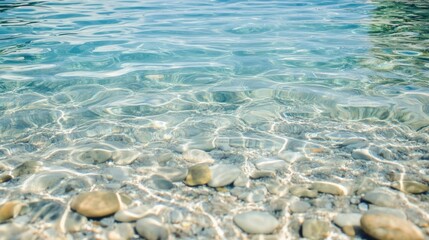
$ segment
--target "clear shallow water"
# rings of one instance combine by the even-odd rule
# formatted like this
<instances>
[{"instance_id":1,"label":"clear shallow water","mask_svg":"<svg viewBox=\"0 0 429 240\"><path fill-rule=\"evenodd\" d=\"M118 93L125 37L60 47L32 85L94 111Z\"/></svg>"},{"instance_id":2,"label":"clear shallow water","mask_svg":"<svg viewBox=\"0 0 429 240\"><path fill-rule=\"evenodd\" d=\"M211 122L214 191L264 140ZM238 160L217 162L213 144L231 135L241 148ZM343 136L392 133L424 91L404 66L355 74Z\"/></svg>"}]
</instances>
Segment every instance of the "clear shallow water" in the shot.
<instances>
[{"instance_id":1,"label":"clear shallow water","mask_svg":"<svg viewBox=\"0 0 429 240\"><path fill-rule=\"evenodd\" d=\"M288 170L277 174L276 181L283 183L306 183L316 180L340 182L352 188L366 178L371 178L381 186L389 186L386 176L391 170L420 179L428 174L426 166L429 155L429 39L429 4L424 1L217 1L178 1L0 1L0 155L2 168L6 171L27 160L41 160L45 172L62 172L61 183L78 178L88 178L91 186L137 192L144 188L152 194L158 195L139 183L147 177L133 170L163 166L187 166L180 153L187 149L201 149L210 153L217 162L234 164L244 169L252 169L252 163L263 158L284 158L288 160ZM41 178L42 172L32 178L3 184L0 191L12 198L29 191L31 198L50 198L66 202L73 193L56 192L50 188L35 191L27 188L31 182ZM103 149L118 154L106 162L94 163L92 158L81 157L90 149ZM123 180L100 178L117 167L130 173ZM249 208L264 208L273 197L267 195L264 201ZM223 218L213 213L212 225L222 224ZM231 213L250 206L246 203L237 203ZM427 204L417 200L417 209L429 210ZM180 206L192 208L191 202L177 200ZM165 201L175 197L162 192ZM217 236L232 234L215 230ZM280 230L279 234L288 236L287 230ZM162 201L152 196L148 201ZM205 202L200 198L195 204Z\"/></svg>"}]
</instances>

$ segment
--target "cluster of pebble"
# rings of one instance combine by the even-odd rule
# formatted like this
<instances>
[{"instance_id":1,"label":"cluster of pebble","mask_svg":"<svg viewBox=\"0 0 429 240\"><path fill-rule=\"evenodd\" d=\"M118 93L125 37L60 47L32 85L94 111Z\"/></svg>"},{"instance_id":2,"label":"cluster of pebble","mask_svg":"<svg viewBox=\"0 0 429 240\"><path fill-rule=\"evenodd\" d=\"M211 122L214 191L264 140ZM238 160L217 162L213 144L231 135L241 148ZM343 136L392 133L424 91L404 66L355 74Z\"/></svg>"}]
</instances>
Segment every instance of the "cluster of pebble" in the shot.
<instances>
[{"instance_id":1,"label":"cluster of pebble","mask_svg":"<svg viewBox=\"0 0 429 240\"><path fill-rule=\"evenodd\" d=\"M420 214L407 207L413 203L404 199L404 195L422 195L429 191L429 187L425 184L405 178L401 175L392 173L388 176L393 182L390 188L375 186L352 189L339 183L324 181L316 181L306 184L293 184L288 186L265 180L274 178L279 170L287 168L287 163L283 160L270 159L256 162L250 173L232 164L218 163L205 151L194 149L183 152L182 157L190 165L186 168L176 168L166 167L157 169L156 173L151 175L147 184L164 191L169 190L178 185L185 189L208 190L213 195L226 195L243 202L243 206L253 203L250 207L240 209L227 216L216 216L216 211L208 214L231 221L235 224L235 229L251 236L265 235L275 238L280 236L291 238L323 239L335 236L382 239L404 240L408 239L423 240L427 231L427 219L423 216L421 222L411 217ZM33 223L39 220L56 219L55 226L57 237L84 231L94 231L98 239L132 239L138 235L148 240L176 238L181 238L181 233L172 225L181 223L184 219L180 212L172 210L165 218L165 205L150 206L142 203L125 192L100 189L80 192L69 198L64 208L51 203L27 202L20 200L8 200L0 205L0 234L7 237L22 231L24 227L18 222ZM28 161L0 176L0 183L8 182L15 178L35 173L41 166L40 162ZM356 208L346 206L344 212L318 212L318 207L322 208L327 204L340 204L346 201ZM268 192L257 193L261 189L252 187L258 180L263 183ZM20 237L36 239L34 231ZM269 201L259 206L266 194L271 194ZM227 234L220 236L221 231L217 231L213 236L219 238L228 238ZM58 207L55 214L61 216L51 216L47 212ZM30 220L12 220L21 218L27 214L31 215ZM105 231L94 230L97 225L104 226ZM44 212L39 209L51 209ZM213 224L212 228L220 227Z\"/></svg>"}]
</instances>

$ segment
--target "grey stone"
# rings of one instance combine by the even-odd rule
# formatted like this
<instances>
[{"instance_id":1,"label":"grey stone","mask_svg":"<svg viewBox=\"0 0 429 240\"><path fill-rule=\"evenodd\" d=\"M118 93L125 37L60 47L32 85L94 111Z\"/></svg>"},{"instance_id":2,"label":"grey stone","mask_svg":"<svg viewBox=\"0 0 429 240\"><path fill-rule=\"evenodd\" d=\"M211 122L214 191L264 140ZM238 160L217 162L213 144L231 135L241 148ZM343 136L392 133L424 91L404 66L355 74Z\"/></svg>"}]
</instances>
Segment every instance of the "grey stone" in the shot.
<instances>
[{"instance_id":1,"label":"grey stone","mask_svg":"<svg viewBox=\"0 0 429 240\"><path fill-rule=\"evenodd\" d=\"M234 184L233 182L234 187L243 187L247 186L249 182L249 178L243 173L241 171L241 173L234 182Z\"/></svg>"},{"instance_id":2,"label":"grey stone","mask_svg":"<svg viewBox=\"0 0 429 240\"><path fill-rule=\"evenodd\" d=\"M307 211L311 206L310 203L303 201L295 201L289 206L290 210L294 213L303 213Z\"/></svg>"},{"instance_id":3,"label":"grey stone","mask_svg":"<svg viewBox=\"0 0 429 240\"><path fill-rule=\"evenodd\" d=\"M252 179L256 179L268 177L275 177L275 172L271 171L255 170L257 171L253 171L250 175L251 180Z\"/></svg>"},{"instance_id":4,"label":"grey stone","mask_svg":"<svg viewBox=\"0 0 429 240\"><path fill-rule=\"evenodd\" d=\"M268 159L264 159L257 161L255 164L256 168L260 169L258 170L274 171L285 168L287 165L285 161L284 160Z\"/></svg>"},{"instance_id":5,"label":"grey stone","mask_svg":"<svg viewBox=\"0 0 429 240\"><path fill-rule=\"evenodd\" d=\"M364 200L375 205L383 207L394 207L398 206L398 204L397 197L392 194L389 193L380 189L375 189L375 190L368 192L364 195L363 200Z\"/></svg>"},{"instance_id":6,"label":"grey stone","mask_svg":"<svg viewBox=\"0 0 429 240\"><path fill-rule=\"evenodd\" d=\"M90 164L100 164L105 162L111 159L112 157L112 152L108 150L102 149L92 149L83 152L79 154L78 159L82 162Z\"/></svg>"},{"instance_id":7,"label":"grey stone","mask_svg":"<svg viewBox=\"0 0 429 240\"><path fill-rule=\"evenodd\" d=\"M266 212L254 211L243 213L234 216L233 220L236 225L240 228L247 233L254 234L267 234L272 233L276 229L279 224L278 220L270 214Z\"/></svg>"},{"instance_id":8,"label":"grey stone","mask_svg":"<svg viewBox=\"0 0 429 240\"><path fill-rule=\"evenodd\" d=\"M174 188L175 186L170 180L162 176L156 175L155 175L150 178L150 185L155 189L164 190L168 190Z\"/></svg>"},{"instance_id":9,"label":"grey stone","mask_svg":"<svg viewBox=\"0 0 429 240\"><path fill-rule=\"evenodd\" d=\"M138 220L136 224L136 229L139 235L143 237L148 240L167 240L169 236L169 232L168 230L162 223L158 217L150 216L152 217L148 217Z\"/></svg>"},{"instance_id":10,"label":"grey stone","mask_svg":"<svg viewBox=\"0 0 429 240\"><path fill-rule=\"evenodd\" d=\"M190 149L192 150L187 150L184 152L183 152L182 156L184 160L190 163L198 164L199 163L205 163L209 164L214 163L214 159L206 152L202 150L196 149Z\"/></svg>"},{"instance_id":11,"label":"grey stone","mask_svg":"<svg viewBox=\"0 0 429 240\"><path fill-rule=\"evenodd\" d=\"M208 183L209 186L214 187L219 187L226 186L234 182L240 174L242 170L233 165L221 164L210 167L210 169L212 174L212 178L211 179Z\"/></svg>"},{"instance_id":12,"label":"grey stone","mask_svg":"<svg viewBox=\"0 0 429 240\"><path fill-rule=\"evenodd\" d=\"M19 165L14 169L12 171L12 175L15 177L19 177L19 176L32 174L38 171L42 165L40 162L29 160L31 161L27 161Z\"/></svg>"},{"instance_id":13,"label":"grey stone","mask_svg":"<svg viewBox=\"0 0 429 240\"><path fill-rule=\"evenodd\" d=\"M318 196L318 192L315 190L311 190L309 189L305 186L297 185L298 186L294 186L289 189L290 193L295 196L300 197L315 198Z\"/></svg>"}]
</instances>

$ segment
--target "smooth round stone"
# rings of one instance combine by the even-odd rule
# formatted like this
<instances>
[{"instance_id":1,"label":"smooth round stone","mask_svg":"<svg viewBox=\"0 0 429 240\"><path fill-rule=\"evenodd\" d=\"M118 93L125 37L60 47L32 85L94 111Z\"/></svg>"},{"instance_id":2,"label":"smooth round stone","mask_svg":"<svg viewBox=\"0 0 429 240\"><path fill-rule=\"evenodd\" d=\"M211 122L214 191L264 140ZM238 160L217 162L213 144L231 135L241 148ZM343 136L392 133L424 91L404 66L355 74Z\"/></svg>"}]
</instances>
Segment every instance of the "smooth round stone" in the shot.
<instances>
[{"instance_id":1,"label":"smooth round stone","mask_svg":"<svg viewBox=\"0 0 429 240\"><path fill-rule=\"evenodd\" d=\"M188 170L185 168L181 168L165 167L161 167L157 169L157 173L167 178L171 181L174 182L178 182L183 181L186 177L188 173Z\"/></svg>"},{"instance_id":2,"label":"smooth round stone","mask_svg":"<svg viewBox=\"0 0 429 240\"><path fill-rule=\"evenodd\" d=\"M333 222L340 227L351 226L360 226L360 220L362 216L361 214L355 213L341 213L339 214L338 214L334 217Z\"/></svg>"},{"instance_id":3,"label":"smooth round stone","mask_svg":"<svg viewBox=\"0 0 429 240\"><path fill-rule=\"evenodd\" d=\"M120 203L116 194L112 192L98 191L81 193L76 197L72 201L70 206L74 210L83 215L87 217L96 218L108 216L113 214L120 209Z\"/></svg>"},{"instance_id":4,"label":"smooth round stone","mask_svg":"<svg viewBox=\"0 0 429 240\"><path fill-rule=\"evenodd\" d=\"M14 169L12 171L12 175L15 177L19 177L19 176L32 174L38 171L42 165L40 162L29 160L31 161L27 161L19 165Z\"/></svg>"},{"instance_id":5,"label":"smooth round stone","mask_svg":"<svg viewBox=\"0 0 429 240\"><path fill-rule=\"evenodd\" d=\"M190 150L186 150L182 155L183 159L191 163L205 163L209 164L214 163L214 159L206 152L202 150L196 149L192 149Z\"/></svg>"},{"instance_id":6,"label":"smooth round stone","mask_svg":"<svg viewBox=\"0 0 429 240\"><path fill-rule=\"evenodd\" d=\"M292 195L299 197L315 198L318 196L318 192L315 190L311 190L305 187L301 186L293 186L295 187L291 187L289 190Z\"/></svg>"},{"instance_id":7,"label":"smooth round stone","mask_svg":"<svg viewBox=\"0 0 429 240\"><path fill-rule=\"evenodd\" d=\"M17 201L10 201L5 203L0 206L0 222L7 220L14 217L18 215L23 205L21 202Z\"/></svg>"},{"instance_id":8,"label":"smooth round stone","mask_svg":"<svg viewBox=\"0 0 429 240\"><path fill-rule=\"evenodd\" d=\"M258 170L274 171L285 168L287 164L286 163L284 160L268 159L262 159L264 160L260 160L255 163L256 168L260 169Z\"/></svg>"},{"instance_id":9,"label":"smooth round stone","mask_svg":"<svg viewBox=\"0 0 429 240\"><path fill-rule=\"evenodd\" d=\"M189 168L187 177L185 179L184 183L189 186L193 186L204 185L208 183L211 179L212 176L210 168L205 164L198 164L200 165L195 165Z\"/></svg>"},{"instance_id":10,"label":"smooth round stone","mask_svg":"<svg viewBox=\"0 0 429 240\"><path fill-rule=\"evenodd\" d=\"M114 218L116 221L123 222L130 222L135 221L142 218L148 214L149 214L150 208L147 206L141 205L143 206L139 206L128 209L121 210L115 213Z\"/></svg>"},{"instance_id":11,"label":"smooth round stone","mask_svg":"<svg viewBox=\"0 0 429 240\"><path fill-rule=\"evenodd\" d=\"M167 228L162 224L158 217L149 217L138 220L136 224L136 229L139 235L143 237L148 240L167 240L169 236L169 232Z\"/></svg>"},{"instance_id":12,"label":"smooth round stone","mask_svg":"<svg viewBox=\"0 0 429 240\"><path fill-rule=\"evenodd\" d=\"M420 194L429 191L429 186L426 185L419 182L413 181L402 181L402 185L400 182L396 182L392 184L392 187L403 192L413 194Z\"/></svg>"},{"instance_id":13,"label":"smooth round stone","mask_svg":"<svg viewBox=\"0 0 429 240\"><path fill-rule=\"evenodd\" d=\"M208 184L211 187L219 187L226 186L232 183L237 179L241 172L241 170L237 167L233 165L221 164L210 167L212 177Z\"/></svg>"},{"instance_id":14,"label":"smooth round stone","mask_svg":"<svg viewBox=\"0 0 429 240\"><path fill-rule=\"evenodd\" d=\"M233 219L234 223L246 233L255 234L270 234L276 229L279 224L278 220L270 214L266 212L253 211L248 212L236 215Z\"/></svg>"},{"instance_id":15,"label":"smooth round stone","mask_svg":"<svg viewBox=\"0 0 429 240\"><path fill-rule=\"evenodd\" d=\"M83 152L78 156L79 160L85 163L92 164L98 164L103 163L111 159L112 157L112 152L108 150L100 149L93 149Z\"/></svg>"},{"instance_id":16,"label":"smooth round stone","mask_svg":"<svg viewBox=\"0 0 429 240\"><path fill-rule=\"evenodd\" d=\"M347 195L347 189L343 186L339 184L328 182L313 182L311 186L313 189L318 191L318 192L331 194L334 195L341 195L339 196Z\"/></svg>"},{"instance_id":17,"label":"smooth round stone","mask_svg":"<svg viewBox=\"0 0 429 240\"><path fill-rule=\"evenodd\" d=\"M305 220L302 227L302 231L303 237L308 238L306 239L315 240L324 239L329 236L330 226L329 222L324 221L315 219L308 219L306 220Z\"/></svg>"},{"instance_id":18,"label":"smooth round stone","mask_svg":"<svg viewBox=\"0 0 429 240\"><path fill-rule=\"evenodd\" d=\"M298 201L294 202L289 206L290 210L294 213L303 213L307 211L311 206L308 202L302 201Z\"/></svg>"},{"instance_id":19,"label":"smooth round stone","mask_svg":"<svg viewBox=\"0 0 429 240\"><path fill-rule=\"evenodd\" d=\"M361 227L367 234L376 239L385 240L423 240L424 236L420 229L412 223L404 219L398 218L389 214L369 214L367 213L362 216L361 221Z\"/></svg>"},{"instance_id":20,"label":"smooth round stone","mask_svg":"<svg viewBox=\"0 0 429 240\"><path fill-rule=\"evenodd\" d=\"M393 195L378 189L374 190L366 193L363 198L365 201L381 207L394 207L398 205L398 203L397 198Z\"/></svg>"}]
</instances>

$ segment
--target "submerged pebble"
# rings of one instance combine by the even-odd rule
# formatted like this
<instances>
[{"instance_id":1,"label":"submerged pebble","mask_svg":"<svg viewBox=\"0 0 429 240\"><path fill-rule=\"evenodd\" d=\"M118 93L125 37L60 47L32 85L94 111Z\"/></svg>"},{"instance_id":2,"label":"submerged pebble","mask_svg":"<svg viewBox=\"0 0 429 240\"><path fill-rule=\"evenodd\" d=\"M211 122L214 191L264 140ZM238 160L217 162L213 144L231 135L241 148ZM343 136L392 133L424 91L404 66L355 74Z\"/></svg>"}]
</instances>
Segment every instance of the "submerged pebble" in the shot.
<instances>
[{"instance_id":1,"label":"submerged pebble","mask_svg":"<svg viewBox=\"0 0 429 240\"><path fill-rule=\"evenodd\" d=\"M148 240L167 240L169 237L169 232L168 230L163 224L159 218L155 216L151 216L151 217L144 218L137 221L136 226L136 230L140 236L141 236Z\"/></svg>"},{"instance_id":2,"label":"submerged pebble","mask_svg":"<svg viewBox=\"0 0 429 240\"><path fill-rule=\"evenodd\" d=\"M148 214L149 214L150 208L147 206L141 205L143 206L139 206L127 209L121 210L115 213L114 218L116 221L123 222L128 222L135 221L142 218Z\"/></svg>"},{"instance_id":3,"label":"submerged pebble","mask_svg":"<svg viewBox=\"0 0 429 240\"><path fill-rule=\"evenodd\" d=\"M189 186L193 186L204 185L208 183L211 179L212 178L212 174L210 169L208 165L204 164L198 164L200 165L195 165L189 168L188 170L188 174L185 179L184 183Z\"/></svg>"},{"instance_id":4,"label":"submerged pebble","mask_svg":"<svg viewBox=\"0 0 429 240\"><path fill-rule=\"evenodd\" d=\"M4 221L14 217L18 215L23 205L20 201L10 201L0 205L0 223Z\"/></svg>"},{"instance_id":5,"label":"submerged pebble","mask_svg":"<svg viewBox=\"0 0 429 240\"><path fill-rule=\"evenodd\" d=\"M362 216L362 214L356 213L342 213L338 214L334 217L333 222L337 225L341 227L350 226L360 226L360 220Z\"/></svg>"},{"instance_id":6,"label":"submerged pebble","mask_svg":"<svg viewBox=\"0 0 429 240\"><path fill-rule=\"evenodd\" d=\"M232 183L237 179L241 172L241 170L235 166L233 165L224 164L221 164L210 167L210 169L212 177L208 184L211 187L219 187L226 186Z\"/></svg>"},{"instance_id":7,"label":"submerged pebble","mask_svg":"<svg viewBox=\"0 0 429 240\"><path fill-rule=\"evenodd\" d=\"M339 184L328 182L313 182L311 186L313 189L318 191L318 192L331 194L334 195L338 195L342 196L343 195L347 195L348 192L346 188L343 186Z\"/></svg>"},{"instance_id":8,"label":"submerged pebble","mask_svg":"<svg viewBox=\"0 0 429 240\"><path fill-rule=\"evenodd\" d=\"M398 202L396 197L394 195L387 192L381 189L375 189L375 190L368 192L363 196L363 200L364 200L375 205L385 207L394 207L398 206Z\"/></svg>"},{"instance_id":9,"label":"submerged pebble","mask_svg":"<svg viewBox=\"0 0 429 240\"><path fill-rule=\"evenodd\" d=\"M386 239L393 240L423 240L424 236L422 232L412 223L404 219L393 216L389 214L378 214L367 213L362 216L361 221L361 226L364 231L373 238L382 240Z\"/></svg>"},{"instance_id":10,"label":"submerged pebble","mask_svg":"<svg viewBox=\"0 0 429 240\"><path fill-rule=\"evenodd\" d=\"M235 224L247 233L254 234L267 234L272 233L276 229L279 224L278 220L270 214L266 212L254 211L243 213L234 216L233 220Z\"/></svg>"},{"instance_id":11,"label":"submerged pebble","mask_svg":"<svg viewBox=\"0 0 429 240\"><path fill-rule=\"evenodd\" d=\"M304 237L311 240L315 240L324 239L329 236L330 228L330 223L322 220L314 219L308 219L306 220L305 220L302 226L302 233L303 237Z\"/></svg>"},{"instance_id":12,"label":"submerged pebble","mask_svg":"<svg viewBox=\"0 0 429 240\"><path fill-rule=\"evenodd\" d=\"M419 182L413 181L404 181L400 182L396 182L392 184L392 187L398 190L406 193L415 194L420 194L429 191L429 186Z\"/></svg>"},{"instance_id":13,"label":"submerged pebble","mask_svg":"<svg viewBox=\"0 0 429 240\"><path fill-rule=\"evenodd\" d=\"M29 160L31 161L27 161L19 165L14 169L12 171L12 175L15 177L19 177L19 176L32 174L38 171L42 165L40 162Z\"/></svg>"},{"instance_id":14,"label":"submerged pebble","mask_svg":"<svg viewBox=\"0 0 429 240\"><path fill-rule=\"evenodd\" d=\"M210 164L214 162L214 159L206 152L202 150L196 149L192 149L190 150L186 150L182 155L183 159L190 163L198 164L199 163L205 163Z\"/></svg>"},{"instance_id":15,"label":"submerged pebble","mask_svg":"<svg viewBox=\"0 0 429 240\"><path fill-rule=\"evenodd\" d=\"M72 209L83 215L87 217L96 218L108 216L113 214L120 209L120 202L116 193L103 191L95 191L93 192L89 192L81 193L73 199L70 205Z\"/></svg>"}]
</instances>

